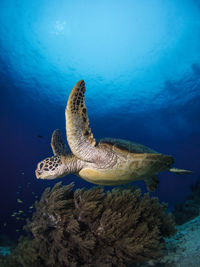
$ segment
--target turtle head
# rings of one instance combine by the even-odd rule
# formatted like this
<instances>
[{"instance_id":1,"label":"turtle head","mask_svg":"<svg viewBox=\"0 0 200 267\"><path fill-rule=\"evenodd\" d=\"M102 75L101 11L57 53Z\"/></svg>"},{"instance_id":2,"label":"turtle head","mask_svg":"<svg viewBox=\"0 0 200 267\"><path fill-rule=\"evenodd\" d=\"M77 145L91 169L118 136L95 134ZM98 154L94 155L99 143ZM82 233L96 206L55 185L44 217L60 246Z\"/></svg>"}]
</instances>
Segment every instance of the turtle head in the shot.
<instances>
[{"instance_id":1,"label":"turtle head","mask_svg":"<svg viewBox=\"0 0 200 267\"><path fill-rule=\"evenodd\" d=\"M47 179L49 180L59 178L64 176L68 174L66 171L65 165L62 163L61 158L60 156L54 156L45 159L38 163L37 168L35 172L37 179Z\"/></svg>"}]
</instances>

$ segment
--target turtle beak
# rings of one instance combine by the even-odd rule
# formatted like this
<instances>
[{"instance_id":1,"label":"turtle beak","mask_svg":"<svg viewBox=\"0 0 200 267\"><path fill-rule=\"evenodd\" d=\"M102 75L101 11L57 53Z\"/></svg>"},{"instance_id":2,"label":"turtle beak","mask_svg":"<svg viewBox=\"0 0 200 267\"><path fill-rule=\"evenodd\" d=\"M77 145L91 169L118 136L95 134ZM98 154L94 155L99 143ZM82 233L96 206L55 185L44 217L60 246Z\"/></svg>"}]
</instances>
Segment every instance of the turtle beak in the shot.
<instances>
[{"instance_id":1,"label":"turtle beak","mask_svg":"<svg viewBox=\"0 0 200 267\"><path fill-rule=\"evenodd\" d=\"M42 171L36 169L35 174L37 178L38 179L39 179L42 172Z\"/></svg>"}]
</instances>

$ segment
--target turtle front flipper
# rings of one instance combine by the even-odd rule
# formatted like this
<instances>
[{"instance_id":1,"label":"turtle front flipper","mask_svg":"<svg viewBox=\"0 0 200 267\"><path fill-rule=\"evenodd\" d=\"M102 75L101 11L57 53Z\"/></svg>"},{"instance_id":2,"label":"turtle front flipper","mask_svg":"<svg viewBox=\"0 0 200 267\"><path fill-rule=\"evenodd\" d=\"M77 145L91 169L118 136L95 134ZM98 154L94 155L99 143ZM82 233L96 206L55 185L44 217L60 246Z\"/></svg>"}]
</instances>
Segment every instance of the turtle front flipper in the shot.
<instances>
[{"instance_id":1,"label":"turtle front flipper","mask_svg":"<svg viewBox=\"0 0 200 267\"><path fill-rule=\"evenodd\" d=\"M85 98L84 94L86 90L84 80L79 80L81 81L77 82L70 94L65 112L66 118L66 124L67 140L70 148L73 154L79 158L86 161L93 162L103 162L107 160L106 155L103 151L99 150L96 146L96 141L93 136L90 129L86 106L85 105Z\"/></svg>"},{"instance_id":2,"label":"turtle front flipper","mask_svg":"<svg viewBox=\"0 0 200 267\"><path fill-rule=\"evenodd\" d=\"M66 145L65 144L62 139L61 132L57 129L56 131L55 129L52 135L51 141L51 145L53 152L54 156L63 155L68 155L69 153L69 152Z\"/></svg>"}]
</instances>

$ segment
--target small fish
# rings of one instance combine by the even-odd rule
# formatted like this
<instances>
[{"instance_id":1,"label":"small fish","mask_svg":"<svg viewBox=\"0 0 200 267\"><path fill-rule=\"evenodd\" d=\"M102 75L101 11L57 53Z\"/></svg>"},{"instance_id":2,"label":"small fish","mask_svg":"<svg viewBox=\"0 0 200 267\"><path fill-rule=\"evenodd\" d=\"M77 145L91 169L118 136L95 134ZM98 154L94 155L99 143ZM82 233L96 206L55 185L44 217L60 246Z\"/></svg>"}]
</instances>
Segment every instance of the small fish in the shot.
<instances>
[{"instance_id":1,"label":"small fish","mask_svg":"<svg viewBox=\"0 0 200 267\"><path fill-rule=\"evenodd\" d=\"M23 203L23 201L21 199L17 198L17 202L19 203Z\"/></svg>"},{"instance_id":2,"label":"small fish","mask_svg":"<svg viewBox=\"0 0 200 267\"><path fill-rule=\"evenodd\" d=\"M7 223L6 222L2 225L5 227L6 227Z\"/></svg>"},{"instance_id":3,"label":"small fish","mask_svg":"<svg viewBox=\"0 0 200 267\"><path fill-rule=\"evenodd\" d=\"M35 207L33 205L29 207L29 209L33 209Z\"/></svg>"},{"instance_id":4,"label":"small fish","mask_svg":"<svg viewBox=\"0 0 200 267\"><path fill-rule=\"evenodd\" d=\"M38 138L43 138L43 136L41 135L37 135Z\"/></svg>"},{"instance_id":5,"label":"small fish","mask_svg":"<svg viewBox=\"0 0 200 267\"><path fill-rule=\"evenodd\" d=\"M21 210L20 210L19 209L18 214L21 214L25 212Z\"/></svg>"},{"instance_id":6,"label":"small fish","mask_svg":"<svg viewBox=\"0 0 200 267\"><path fill-rule=\"evenodd\" d=\"M22 172L20 173L23 175L26 173Z\"/></svg>"}]
</instances>

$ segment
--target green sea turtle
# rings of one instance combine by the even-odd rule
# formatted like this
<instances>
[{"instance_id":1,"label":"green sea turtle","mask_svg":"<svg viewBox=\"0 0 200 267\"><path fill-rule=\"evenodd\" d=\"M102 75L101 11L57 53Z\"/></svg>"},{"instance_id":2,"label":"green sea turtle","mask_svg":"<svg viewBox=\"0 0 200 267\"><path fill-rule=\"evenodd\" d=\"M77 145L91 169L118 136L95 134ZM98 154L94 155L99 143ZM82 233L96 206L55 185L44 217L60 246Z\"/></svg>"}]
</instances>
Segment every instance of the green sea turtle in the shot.
<instances>
[{"instance_id":1,"label":"green sea turtle","mask_svg":"<svg viewBox=\"0 0 200 267\"><path fill-rule=\"evenodd\" d=\"M85 91L85 82L81 79L74 87L70 94L65 112L66 118L66 124L67 140L72 153L68 151L67 147L62 140L61 134L59 130L55 130L52 135L51 144L54 156L45 159L37 164L36 177L39 179L52 179L59 178L71 173L75 174L91 183L102 185L118 185L140 180L144 180L149 191L154 191L157 186L158 182L157 174L162 171L167 170L180 174L187 173L191 173L191 171L173 168L171 167L174 162L173 157L159 153L143 145L136 143L120 139L106 138L96 141L89 127L89 123L84 95Z\"/></svg>"}]
</instances>

